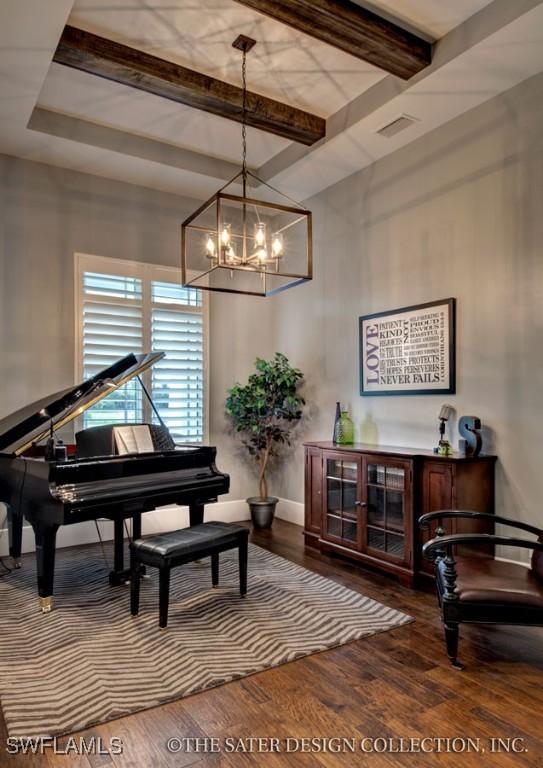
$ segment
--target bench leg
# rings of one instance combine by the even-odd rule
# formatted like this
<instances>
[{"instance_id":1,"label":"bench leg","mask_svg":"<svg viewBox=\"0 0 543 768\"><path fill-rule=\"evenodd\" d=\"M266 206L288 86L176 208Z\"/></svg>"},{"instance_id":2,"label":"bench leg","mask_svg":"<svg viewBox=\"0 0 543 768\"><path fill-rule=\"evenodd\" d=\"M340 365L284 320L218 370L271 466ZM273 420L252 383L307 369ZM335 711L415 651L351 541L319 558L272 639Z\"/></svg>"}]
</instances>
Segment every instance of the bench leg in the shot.
<instances>
[{"instance_id":1,"label":"bench leg","mask_svg":"<svg viewBox=\"0 0 543 768\"><path fill-rule=\"evenodd\" d=\"M247 593L247 572L248 550L248 542L246 537L244 537L243 542L239 546L239 567L240 589L240 595L243 596Z\"/></svg>"},{"instance_id":2,"label":"bench leg","mask_svg":"<svg viewBox=\"0 0 543 768\"><path fill-rule=\"evenodd\" d=\"M133 514L132 521L132 539L136 540L141 538L142 524L142 516L139 512Z\"/></svg>"},{"instance_id":3,"label":"bench leg","mask_svg":"<svg viewBox=\"0 0 543 768\"><path fill-rule=\"evenodd\" d=\"M212 587L218 586L219 582L219 555L220 554L216 553L211 555L212 575Z\"/></svg>"},{"instance_id":4,"label":"bench leg","mask_svg":"<svg viewBox=\"0 0 543 768\"><path fill-rule=\"evenodd\" d=\"M140 591L140 570L138 566L137 560L133 552L131 552L130 559L131 571L130 586L131 614L134 616L138 615L139 611Z\"/></svg>"},{"instance_id":5,"label":"bench leg","mask_svg":"<svg viewBox=\"0 0 543 768\"><path fill-rule=\"evenodd\" d=\"M170 566L164 566L159 569L159 624L160 628L166 628L168 619L169 592L170 582Z\"/></svg>"}]
</instances>

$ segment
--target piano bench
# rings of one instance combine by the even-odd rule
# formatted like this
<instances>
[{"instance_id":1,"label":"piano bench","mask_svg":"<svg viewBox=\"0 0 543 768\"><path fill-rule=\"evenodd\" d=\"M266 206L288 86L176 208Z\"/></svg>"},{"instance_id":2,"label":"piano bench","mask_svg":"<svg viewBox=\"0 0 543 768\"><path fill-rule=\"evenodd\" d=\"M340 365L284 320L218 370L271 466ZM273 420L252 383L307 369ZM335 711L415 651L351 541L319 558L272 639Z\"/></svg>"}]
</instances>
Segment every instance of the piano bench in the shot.
<instances>
[{"instance_id":1,"label":"piano bench","mask_svg":"<svg viewBox=\"0 0 543 768\"><path fill-rule=\"evenodd\" d=\"M138 615L139 607L141 565L159 568L159 626L164 629L167 625L168 615L170 573L172 568L210 556L212 568L212 585L217 587L219 579L219 554L224 551L237 548L239 553L240 595L244 596L247 591L247 558L249 529L233 523L207 522L187 528L132 541L130 545L131 575L131 612L133 616Z\"/></svg>"}]
</instances>

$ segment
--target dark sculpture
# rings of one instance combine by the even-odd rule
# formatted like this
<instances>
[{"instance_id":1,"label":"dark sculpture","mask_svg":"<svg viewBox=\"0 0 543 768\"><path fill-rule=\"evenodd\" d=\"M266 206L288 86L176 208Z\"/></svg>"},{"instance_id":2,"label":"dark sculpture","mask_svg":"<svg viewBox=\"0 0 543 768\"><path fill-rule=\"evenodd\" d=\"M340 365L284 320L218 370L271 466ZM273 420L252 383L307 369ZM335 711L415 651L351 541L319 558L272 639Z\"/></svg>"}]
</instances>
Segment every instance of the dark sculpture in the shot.
<instances>
[{"instance_id":1,"label":"dark sculpture","mask_svg":"<svg viewBox=\"0 0 543 768\"><path fill-rule=\"evenodd\" d=\"M458 425L458 429L462 438L459 442L459 451L467 456L478 456L482 447L482 438L479 431L481 428L481 422L479 418L474 416L462 416L459 420Z\"/></svg>"}]
</instances>

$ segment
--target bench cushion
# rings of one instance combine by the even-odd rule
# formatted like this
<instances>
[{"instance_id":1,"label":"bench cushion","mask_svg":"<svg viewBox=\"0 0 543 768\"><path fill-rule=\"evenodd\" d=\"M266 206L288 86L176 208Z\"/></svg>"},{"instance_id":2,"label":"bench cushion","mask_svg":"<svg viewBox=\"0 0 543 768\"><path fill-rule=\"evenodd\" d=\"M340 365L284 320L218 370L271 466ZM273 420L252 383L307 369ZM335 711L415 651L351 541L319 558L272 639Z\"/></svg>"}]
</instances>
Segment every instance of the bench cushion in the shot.
<instances>
[{"instance_id":1,"label":"bench cushion","mask_svg":"<svg viewBox=\"0 0 543 768\"><path fill-rule=\"evenodd\" d=\"M133 541L130 546L133 551L144 558L149 557L155 560L169 560L194 556L195 560L200 555L204 555L206 551L218 547L236 547L243 537L248 537L249 529L233 523L219 522L212 521L186 528Z\"/></svg>"}]
</instances>

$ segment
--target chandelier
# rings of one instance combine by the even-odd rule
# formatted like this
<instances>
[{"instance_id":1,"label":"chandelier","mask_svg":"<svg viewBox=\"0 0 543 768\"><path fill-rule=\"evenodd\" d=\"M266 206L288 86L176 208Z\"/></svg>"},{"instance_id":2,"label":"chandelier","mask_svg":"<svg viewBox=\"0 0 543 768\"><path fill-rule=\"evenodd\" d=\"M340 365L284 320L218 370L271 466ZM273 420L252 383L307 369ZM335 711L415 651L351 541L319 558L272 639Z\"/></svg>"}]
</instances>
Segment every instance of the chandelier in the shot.
<instances>
[{"instance_id":1,"label":"chandelier","mask_svg":"<svg viewBox=\"0 0 543 768\"><path fill-rule=\"evenodd\" d=\"M256 43L253 39L240 35L232 45L242 51L242 166L238 174L186 219L182 225L182 281L184 286L192 286L207 290L263 296L269 296L312 279L312 253L311 212L289 197L265 182L247 168L247 107L246 54Z\"/></svg>"}]
</instances>

